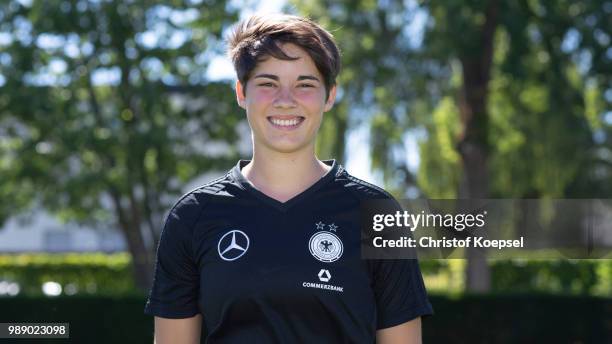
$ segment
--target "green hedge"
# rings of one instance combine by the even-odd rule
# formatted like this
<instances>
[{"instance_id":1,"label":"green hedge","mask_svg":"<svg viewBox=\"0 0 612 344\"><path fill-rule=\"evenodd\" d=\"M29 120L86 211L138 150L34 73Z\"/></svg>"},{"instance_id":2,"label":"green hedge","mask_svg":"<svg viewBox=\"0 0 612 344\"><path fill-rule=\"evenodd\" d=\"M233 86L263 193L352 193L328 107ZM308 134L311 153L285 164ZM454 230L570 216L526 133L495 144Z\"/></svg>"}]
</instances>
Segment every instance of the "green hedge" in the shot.
<instances>
[{"instance_id":1,"label":"green hedge","mask_svg":"<svg viewBox=\"0 0 612 344\"><path fill-rule=\"evenodd\" d=\"M108 255L100 253L88 254L40 254L0 255L0 281L7 280L19 283L21 290L20 294L29 296L42 295L41 287L44 282L53 281L61 284L65 291L81 295L114 295L137 292L132 279L132 268L130 256L126 253ZM492 292L532 292L581 295L612 296L612 260L533 260L491 260ZM464 278L465 260L452 259L448 260L421 260L420 265L429 291L449 294L461 294L464 290Z\"/></svg>"},{"instance_id":2,"label":"green hedge","mask_svg":"<svg viewBox=\"0 0 612 344\"><path fill-rule=\"evenodd\" d=\"M44 282L53 281L62 285L65 291L73 291L77 294L114 295L137 292L132 277L132 268L130 255L126 253L113 254L93 253L73 253L69 254L34 254L0 255L0 279L18 283L21 289L20 294L31 295L42 295L41 287Z\"/></svg>"},{"instance_id":3,"label":"green hedge","mask_svg":"<svg viewBox=\"0 0 612 344\"><path fill-rule=\"evenodd\" d=\"M496 295L480 296L468 295L460 298L432 295L431 300L436 314L423 320L423 336L426 343L610 343L612 339L612 299L592 297L537 295ZM119 297L72 296L52 298L34 297L0 298L0 322L70 322L70 340L45 339L44 343L152 343L153 323L152 317L143 314L145 298L142 294Z\"/></svg>"},{"instance_id":4,"label":"green hedge","mask_svg":"<svg viewBox=\"0 0 612 344\"><path fill-rule=\"evenodd\" d=\"M610 282L612 262L605 260L561 260L547 261L532 260L528 261L498 261L493 264L491 280L493 290L501 292L536 291L588 295L594 293L599 286L600 291L606 290L610 293Z\"/></svg>"},{"instance_id":5,"label":"green hedge","mask_svg":"<svg viewBox=\"0 0 612 344\"><path fill-rule=\"evenodd\" d=\"M103 296L64 296L48 298L43 296L35 297L28 297L0 298L0 322L56 322L69 323L70 329L70 340L64 339L41 339L36 342L55 343L153 343L153 318L143 313L145 299L144 295L120 296L119 297ZM29 339L15 339L14 343L23 343L34 340Z\"/></svg>"},{"instance_id":6,"label":"green hedge","mask_svg":"<svg viewBox=\"0 0 612 344\"><path fill-rule=\"evenodd\" d=\"M515 260L490 260L489 264L491 268L491 291L495 293L544 293L574 295L612 296L612 260L607 259L573 260L513 259ZM466 261L458 259L440 260L422 260L420 264L428 289L446 293L462 293L464 289L463 279Z\"/></svg>"},{"instance_id":7,"label":"green hedge","mask_svg":"<svg viewBox=\"0 0 612 344\"><path fill-rule=\"evenodd\" d=\"M431 296L435 314L432 318L423 320L424 343L588 343L612 343L612 299L607 298L553 295L522 294L510 295L465 295L457 299L441 296Z\"/></svg>"}]
</instances>

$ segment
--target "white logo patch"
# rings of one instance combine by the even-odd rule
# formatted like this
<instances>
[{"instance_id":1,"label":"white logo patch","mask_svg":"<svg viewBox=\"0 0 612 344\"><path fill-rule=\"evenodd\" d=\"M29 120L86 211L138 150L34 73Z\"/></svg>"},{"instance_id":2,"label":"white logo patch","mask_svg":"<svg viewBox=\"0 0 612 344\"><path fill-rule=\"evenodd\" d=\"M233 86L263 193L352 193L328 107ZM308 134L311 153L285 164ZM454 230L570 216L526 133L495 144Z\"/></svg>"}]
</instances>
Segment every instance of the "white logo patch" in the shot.
<instances>
[{"instance_id":1,"label":"white logo patch","mask_svg":"<svg viewBox=\"0 0 612 344\"><path fill-rule=\"evenodd\" d=\"M249 247L250 241L247 235L243 232L239 230L231 230L222 236L218 243L218 253L221 258L226 261L233 261L239 258L245 254Z\"/></svg>"},{"instance_id":2,"label":"white logo patch","mask_svg":"<svg viewBox=\"0 0 612 344\"><path fill-rule=\"evenodd\" d=\"M319 280L323 282L329 282L331 278L331 275L329 271L325 269L321 269L318 275Z\"/></svg>"},{"instance_id":3,"label":"white logo patch","mask_svg":"<svg viewBox=\"0 0 612 344\"><path fill-rule=\"evenodd\" d=\"M321 231L312 235L309 241L309 249L312 255L317 259L323 262L333 262L339 259L343 252L343 245L340 239L334 234L327 232Z\"/></svg>"}]
</instances>

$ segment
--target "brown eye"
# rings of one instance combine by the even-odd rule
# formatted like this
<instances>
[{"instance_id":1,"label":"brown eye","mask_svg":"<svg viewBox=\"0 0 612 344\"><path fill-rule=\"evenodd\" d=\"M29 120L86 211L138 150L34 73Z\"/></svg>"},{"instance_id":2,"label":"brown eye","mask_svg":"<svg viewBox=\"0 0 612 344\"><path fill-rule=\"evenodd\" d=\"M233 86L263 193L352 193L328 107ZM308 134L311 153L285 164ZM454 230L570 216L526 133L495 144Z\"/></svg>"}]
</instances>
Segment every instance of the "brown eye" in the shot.
<instances>
[{"instance_id":1,"label":"brown eye","mask_svg":"<svg viewBox=\"0 0 612 344\"><path fill-rule=\"evenodd\" d=\"M299 87L306 87L304 88L314 87L314 85L308 84L300 84Z\"/></svg>"},{"instance_id":2,"label":"brown eye","mask_svg":"<svg viewBox=\"0 0 612 344\"><path fill-rule=\"evenodd\" d=\"M274 84L267 82L269 83L264 83L258 84L258 86L269 87L273 87L274 85Z\"/></svg>"}]
</instances>

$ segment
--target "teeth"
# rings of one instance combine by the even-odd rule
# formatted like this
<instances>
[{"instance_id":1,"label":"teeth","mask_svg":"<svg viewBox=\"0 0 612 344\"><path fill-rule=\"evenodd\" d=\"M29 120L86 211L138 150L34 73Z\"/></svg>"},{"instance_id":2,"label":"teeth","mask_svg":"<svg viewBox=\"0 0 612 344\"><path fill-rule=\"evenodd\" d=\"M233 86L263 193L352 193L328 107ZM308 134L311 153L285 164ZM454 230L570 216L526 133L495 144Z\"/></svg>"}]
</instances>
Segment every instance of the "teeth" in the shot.
<instances>
[{"instance_id":1,"label":"teeth","mask_svg":"<svg viewBox=\"0 0 612 344\"><path fill-rule=\"evenodd\" d=\"M300 121L297 119L287 120L271 119L272 123L276 125L283 126L292 126L297 125Z\"/></svg>"}]
</instances>

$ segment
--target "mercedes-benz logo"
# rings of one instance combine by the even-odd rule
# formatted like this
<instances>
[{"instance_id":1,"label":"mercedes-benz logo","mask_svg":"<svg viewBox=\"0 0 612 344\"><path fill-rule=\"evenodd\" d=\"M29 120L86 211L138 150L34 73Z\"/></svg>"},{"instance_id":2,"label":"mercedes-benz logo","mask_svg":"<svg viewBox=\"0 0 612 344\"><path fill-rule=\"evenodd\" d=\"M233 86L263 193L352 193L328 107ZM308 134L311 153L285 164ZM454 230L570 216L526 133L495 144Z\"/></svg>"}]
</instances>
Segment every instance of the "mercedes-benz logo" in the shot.
<instances>
[{"instance_id":1,"label":"mercedes-benz logo","mask_svg":"<svg viewBox=\"0 0 612 344\"><path fill-rule=\"evenodd\" d=\"M248 236L243 232L239 230L231 230L222 236L218 243L218 253L221 258L226 261L233 261L239 258L246 253L249 247L250 242Z\"/></svg>"}]
</instances>

